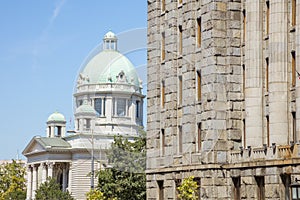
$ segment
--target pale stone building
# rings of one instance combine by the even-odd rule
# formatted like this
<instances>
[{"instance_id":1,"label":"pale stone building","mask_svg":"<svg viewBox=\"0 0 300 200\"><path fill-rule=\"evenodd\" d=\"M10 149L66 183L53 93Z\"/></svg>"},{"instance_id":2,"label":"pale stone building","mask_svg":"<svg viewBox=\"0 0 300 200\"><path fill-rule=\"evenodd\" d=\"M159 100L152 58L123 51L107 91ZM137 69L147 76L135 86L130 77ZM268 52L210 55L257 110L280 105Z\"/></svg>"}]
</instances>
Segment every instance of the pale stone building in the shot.
<instances>
[{"instance_id":1,"label":"pale stone building","mask_svg":"<svg viewBox=\"0 0 300 200\"><path fill-rule=\"evenodd\" d=\"M298 80L300 43L300 1L291 0L148 0L148 54L147 165L147 199L177 199L176 187L185 177L194 176L200 188L198 192L199 199L257 199L292 199L291 188L300 178L300 80Z\"/></svg>"},{"instance_id":2,"label":"pale stone building","mask_svg":"<svg viewBox=\"0 0 300 200\"><path fill-rule=\"evenodd\" d=\"M97 180L93 183L90 176L92 167L96 170L104 167L107 162L105 154L105 150L109 148L114 136L121 135L130 139L139 136L139 129L143 124L143 100L145 96L142 93L142 83L138 76L135 68L129 60L117 50L117 38L114 33L108 32L104 37L102 51L92 52L90 57L83 66L78 78L74 95L75 109L75 130L67 133L65 117L60 113L56 112L50 115L47 121L47 132L45 137L36 136L32 139L23 152L27 159L28 168L27 197L28 200L35 199L35 192L41 183L45 182L47 177L54 177L61 186L62 190L71 192L74 198L80 200L86 199L86 194ZM92 166L92 154L95 161Z\"/></svg>"}]
</instances>

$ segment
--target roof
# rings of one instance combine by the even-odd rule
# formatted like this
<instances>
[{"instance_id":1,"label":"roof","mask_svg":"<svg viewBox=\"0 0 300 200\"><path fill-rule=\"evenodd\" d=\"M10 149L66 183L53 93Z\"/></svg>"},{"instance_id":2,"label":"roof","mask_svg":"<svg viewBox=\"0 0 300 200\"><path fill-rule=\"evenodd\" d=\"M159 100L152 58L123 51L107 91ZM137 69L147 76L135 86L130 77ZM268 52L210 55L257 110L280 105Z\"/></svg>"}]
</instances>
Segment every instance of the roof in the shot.
<instances>
[{"instance_id":1,"label":"roof","mask_svg":"<svg viewBox=\"0 0 300 200\"><path fill-rule=\"evenodd\" d=\"M87 115L96 116L96 112L92 106L88 104L87 100L85 100L83 104L76 109L75 115Z\"/></svg>"},{"instance_id":2,"label":"roof","mask_svg":"<svg viewBox=\"0 0 300 200\"><path fill-rule=\"evenodd\" d=\"M59 147L59 149L64 148L70 148L71 146L70 144L61 138L57 137L57 138L39 137L35 137L35 140L40 143L43 147L48 148L54 149L54 148L58 149Z\"/></svg>"},{"instance_id":3,"label":"roof","mask_svg":"<svg viewBox=\"0 0 300 200\"><path fill-rule=\"evenodd\" d=\"M65 123L66 121L64 115L63 115L60 113L56 111L57 112L55 112L49 116L47 122L61 122Z\"/></svg>"}]
</instances>

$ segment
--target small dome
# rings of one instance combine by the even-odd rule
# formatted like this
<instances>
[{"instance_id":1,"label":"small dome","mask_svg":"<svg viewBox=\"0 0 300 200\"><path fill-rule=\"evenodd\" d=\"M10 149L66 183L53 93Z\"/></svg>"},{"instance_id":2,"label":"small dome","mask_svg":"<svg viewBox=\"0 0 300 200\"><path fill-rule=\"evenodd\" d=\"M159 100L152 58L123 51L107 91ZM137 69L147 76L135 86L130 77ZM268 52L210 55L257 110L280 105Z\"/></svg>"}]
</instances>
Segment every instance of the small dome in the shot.
<instances>
[{"instance_id":1,"label":"small dome","mask_svg":"<svg viewBox=\"0 0 300 200\"><path fill-rule=\"evenodd\" d=\"M83 104L76 109L75 115L83 115L96 116L96 112L92 106L88 104L89 103L85 100Z\"/></svg>"},{"instance_id":2,"label":"small dome","mask_svg":"<svg viewBox=\"0 0 300 200\"><path fill-rule=\"evenodd\" d=\"M65 123L66 121L64 115L62 115L62 114L58 112L55 112L49 116L47 122L61 122Z\"/></svg>"},{"instance_id":3,"label":"small dome","mask_svg":"<svg viewBox=\"0 0 300 200\"><path fill-rule=\"evenodd\" d=\"M112 32L110 31L105 34L103 39L106 40L108 39L113 40L117 40L117 38L115 34Z\"/></svg>"}]
</instances>

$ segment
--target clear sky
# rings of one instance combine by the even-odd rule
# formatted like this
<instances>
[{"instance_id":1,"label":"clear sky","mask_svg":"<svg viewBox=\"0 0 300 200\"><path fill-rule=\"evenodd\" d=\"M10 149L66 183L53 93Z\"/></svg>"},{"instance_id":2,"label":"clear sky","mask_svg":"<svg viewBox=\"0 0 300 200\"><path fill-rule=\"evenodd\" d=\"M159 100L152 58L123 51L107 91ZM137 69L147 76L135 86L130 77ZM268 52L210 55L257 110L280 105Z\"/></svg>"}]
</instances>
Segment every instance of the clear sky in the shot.
<instances>
[{"instance_id":1,"label":"clear sky","mask_svg":"<svg viewBox=\"0 0 300 200\"><path fill-rule=\"evenodd\" d=\"M102 42L103 35L110 30L114 32L122 38L129 38L123 46L125 52L134 65L138 66L138 70L145 82L146 72L145 68L146 60L145 47L146 43L147 9L147 0L141 0L28 0L24 1L16 0L2 0L0 4L0 67L1 71L0 84L1 97L0 102L0 160L16 158L18 153L23 160L21 153L34 135L46 136L46 121L49 115L56 110L64 114L68 122L67 129L71 128L68 121L73 120L73 90L77 75L83 62L92 50ZM127 48L124 46L134 44L136 40L129 37L133 35L142 37L138 45ZM144 47L142 51L138 50Z\"/></svg>"}]
</instances>

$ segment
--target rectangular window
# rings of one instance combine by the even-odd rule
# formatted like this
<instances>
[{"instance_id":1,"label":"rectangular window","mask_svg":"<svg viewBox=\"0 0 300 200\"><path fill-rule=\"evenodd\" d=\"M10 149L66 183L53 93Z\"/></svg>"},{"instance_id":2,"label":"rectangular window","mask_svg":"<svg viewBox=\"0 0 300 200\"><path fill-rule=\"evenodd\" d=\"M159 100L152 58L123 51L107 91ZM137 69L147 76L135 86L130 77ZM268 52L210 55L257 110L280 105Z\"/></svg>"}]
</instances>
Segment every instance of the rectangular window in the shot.
<instances>
[{"instance_id":1,"label":"rectangular window","mask_svg":"<svg viewBox=\"0 0 300 200\"><path fill-rule=\"evenodd\" d=\"M292 59L291 68L292 68L291 71L292 69L291 75L292 73L292 87L295 87L296 83L296 60L295 51L291 52Z\"/></svg>"},{"instance_id":2,"label":"rectangular window","mask_svg":"<svg viewBox=\"0 0 300 200\"><path fill-rule=\"evenodd\" d=\"M162 33L161 38L161 61L164 61L165 59L165 33Z\"/></svg>"},{"instance_id":3,"label":"rectangular window","mask_svg":"<svg viewBox=\"0 0 300 200\"><path fill-rule=\"evenodd\" d=\"M284 200L290 200L290 191L291 179L291 175L289 174L282 174L281 177L282 182L284 186L285 196ZM292 194L292 198L295 199L293 198L297 199L297 198L296 194Z\"/></svg>"},{"instance_id":4,"label":"rectangular window","mask_svg":"<svg viewBox=\"0 0 300 200\"><path fill-rule=\"evenodd\" d=\"M178 84L178 105L182 105L182 99L183 85L181 84L183 84L182 80L182 76L179 76L178 79L179 83Z\"/></svg>"},{"instance_id":5,"label":"rectangular window","mask_svg":"<svg viewBox=\"0 0 300 200\"><path fill-rule=\"evenodd\" d=\"M136 101L136 118L139 118L140 116L140 101Z\"/></svg>"},{"instance_id":6,"label":"rectangular window","mask_svg":"<svg viewBox=\"0 0 300 200\"><path fill-rule=\"evenodd\" d=\"M165 0L161 0L161 9L163 13L165 10Z\"/></svg>"},{"instance_id":7,"label":"rectangular window","mask_svg":"<svg viewBox=\"0 0 300 200\"><path fill-rule=\"evenodd\" d=\"M242 37L244 43L246 40L246 10L243 10L242 14L243 16L243 39Z\"/></svg>"},{"instance_id":8,"label":"rectangular window","mask_svg":"<svg viewBox=\"0 0 300 200\"><path fill-rule=\"evenodd\" d=\"M269 63L268 58L266 58L266 73L265 71L266 77L266 90L268 93L269 89L269 71L268 73L269 69L269 65L268 61Z\"/></svg>"},{"instance_id":9,"label":"rectangular window","mask_svg":"<svg viewBox=\"0 0 300 200\"><path fill-rule=\"evenodd\" d=\"M161 131L160 135L161 133L160 138L160 144L161 146L160 145L161 152L161 156L164 156L165 154L165 130L163 129L161 129Z\"/></svg>"},{"instance_id":10,"label":"rectangular window","mask_svg":"<svg viewBox=\"0 0 300 200\"><path fill-rule=\"evenodd\" d=\"M197 144L198 152L201 152L201 148L202 142L201 140L202 140L201 136L202 138L201 133L201 123L198 123L197 126Z\"/></svg>"},{"instance_id":11,"label":"rectangular window","mask_svg":"<svg viewBox=\"0 0 300 200\"><path fill-rule=\"evenodd\" d=\"M247 120L243 119L243 147L246 148L246 121Z\"/></svg>"},{"instance_id":12,"label":"rectangular window","mask_svg":"<svg viewBox=\"0 0 300 200\"><path fill-rule=\"evenodd\" d=\"M267 142L267 146L270 146L270 126L269 117L267 114L266 119L266 133L267 131L266 136Z\"/></svg>"},{"instance_id":13,"label":"rectangular window","mask_svg":"<svg viewBox=\"0 0 300 200\"><path fill-rule=\"evenodd\" d=\"M126 116L126 99L117 99L117 107L116 112L117 116L124 117L122 116Z\"/></svg>"},{"instance_id":14,"label":"rectangular window","mask_svg":"<svg viewBox=\"0 0 300 200\"><path fill-rule=\"evenodd\" d=\"M265 198L265 184L264 177L262 176L256 176L255 178L257 185L257 200L264 200Z\"/></svg>"},{"instance_id":15,"label":"rectangular window","mask_svg":"<svg viewBox=\"0 0 300 200\"><path fill-rule=\"evenodd\" d=\"M178 153L179 155L182 154L183 143L182 142L182 126L178 126Z\"/></svg>"},{"instance_id":16,"label":"rectangular window","mask_svg":"<svg viewBox=\"0 0 300 200\"><path fill-rule=\"evenodd\" d=\"M196 199L200 200L201 198L201 179L199 177L195 177L194 180L197 184L196 198L197 196L198 198Z\"/></svg>"},{"instance_id":17,"label":"rectangular window","mask_svg":"<svg viewBox=\"0 0 300 200\"><path fill-rule=\"evenodd\" d=\"M180 179L176 179L174 180L175 184L175 198L173 198L177 200L178 199L179 200L179 196L178 198L179 192L178 188L181 184L181 180Z\"/></svg>"},{"instance_id":18,"label":"rectangular window","mask_svg":"<svg viewBox=\"0 0 300 200\"><path fill-rule=\"evenodd\" d=\"M106 98L104 98L103 101L103 116L105 116L106 112L105 114L106 106Z\"/></svg>"},{"instance_id":19,"label":"rectangular window","mask_svg":"<svg viewBox=\"0 0 300 200\"><path fill-rule=\"evenodd\" d=\"M270 17L270 10L269 1L266 1L266 34L269 35L269 31Z\"/></svg>"},{"instance_id":20,"label":"rectangular window","mask_svg":"<svg viewBox=\"0 0 300 200\"><path fill-rule=\"evenodd\" d=\"M86 119L86 130L89 130L91 127L91 120L90 119Z\"/></svg>"},{"instance_id":21,"label":"rectangular window","mask_svg":"<svg viewBox=\"0 0 300 200\"><path fill-rule=\"evenodd\" d=\"M201 47L202 35L201 19L202 18L198 18L197 21L197 46L198 48Z\"/></svg>"},{"instance_id":22,"label":"rectangular window","mask_svg":"<svg viewBox=\"0 0 300 200\"><path fill-rule=\"evenodd\" d=\"M100 98L96 98L94 101L94 108L98 116L101 116L102 114L102 99Z\"/></svg>"},{"instance_id":23,"label":"rectangular window","mask_svg":"<svg viewBox=\"0 0 300 200\"><path fill-rule=\"evenodd\" d=\"M201 101L201 72L199 71L197 71L197 100L200 101Z\"/></svg>"},{"instance_id":24,"label":"rectangular window","mask_svg":"<svg viewBox=\"0 0 300 200\"><path fill-rule=\"evenodd\" d=\"M241 178L239 177L233 177L232 179L234 186L233 190L234 200L240 200L241 198Z\"/></svg>"},{"instance_id":25,"label":"rectangular window","mask_svg":"<svg viewBox=\"0 0 300 200\"><path fill-rule=\"evenodd\" d=\"M242 65L242 74L243 78L242 76L243 80L243 84L242 82L243 86L243 90L244 96L245 98L245 90L246 82L245 84L246 79L245 81L245 74L246 76L245 71L245 65Z\"/></svg>"},{"instance_id":26,"label":"rectangular window","mask_svg":"<svg viewBox=\"0 0 300 200\"><path fill-rule=\"evenodd\" d=\"M178 25L178 41L179 39L178 44L178 51L179 55L182 55L183 43L183 33L181 32L183 32L181 24L179 27Z\"/></svg>"},{"instance_id":27,"label":"rectangular window","mask_svg":"<svg viewBox=\"0 0 300 200\"><path fill-rule=\"evenodd\" d=\"M165 83L163 80L161 83L161 107L164 108L165 106Z\"/></svg>"},{"instance_id":28,"label":"rectangular window","mask_svg":"<svg viewBox=\"0 0 300 200\"><path fill-rule=\"evenodd\" d=\"M296 128L296 112L292 112L292 135L294 143L296 143L298 139L297 137Z\"/></svg>"},{"instance_id":29,"label":"rectangular window","mask_svg":"<svg viewBox=\"0 0 300 200\"><path fill-rule=\"evenodd\" d=\"M294 26L296 25L296 0L292 0L292 4L291 2L292 6L292 14L291 25Z\"/></svg>"},{"instance_id":30,"label":"rectangular window","mask_svg":"<svg viewBox=\"0 0 300 200\"><path fill-rule=\"evenodd\" d=\"M163 200L164 198L164 181L163 180L159 180L157 181L158 189L158 200Z\"/></svg>"}]
</instances>

